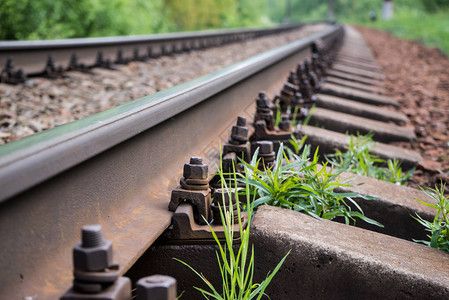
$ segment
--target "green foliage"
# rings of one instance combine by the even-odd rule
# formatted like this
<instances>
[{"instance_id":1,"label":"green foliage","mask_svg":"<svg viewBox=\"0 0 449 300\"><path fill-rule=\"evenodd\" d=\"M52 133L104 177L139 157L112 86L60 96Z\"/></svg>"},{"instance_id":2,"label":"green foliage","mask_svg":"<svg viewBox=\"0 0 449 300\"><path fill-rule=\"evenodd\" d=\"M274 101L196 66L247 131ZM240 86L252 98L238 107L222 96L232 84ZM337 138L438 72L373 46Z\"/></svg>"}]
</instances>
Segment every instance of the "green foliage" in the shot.
<instances>
[{"instance_id":1,"label":"green foliage","mask_svg":"<svg viewBox=\"0 0 449 300\"><path fill-rule=\"evenodd\" d=\"M327 19L329 0L291 0L287 1L267 0L268 10L269 15L272 20L277 22L281 22L287 19L290 14L290 21L296 21L323 20ZM380 18L383 0L374 1L370 0L334 0L334 15L337 20L369 21L369 12L374 11ZM395 13L412 10L421 11L425 11L434 13L449 8L449 0L394 0L394 7ZM291 2L290 10L287 9L287 2Z\"/></svg>"},{"instance_id":2,"label":"green foliage","mask_svg":"<svg viewBox=\"0 0 449 300\"><path fill-rule=\"evenodd\" d=\"M340 182L339 178L340 172L335 173L325 165L319 166L318 148L310 162L308 158L309 146L306 146L300 157L292 152L290 159L286 156L282 143L276 158L274 167L260 171L260 162L257 158L258 151L257 149L250 163L242 162L244 167L244 178L238 180L250 186L249 193L256 199L253 203L254 207L266 204L303 212L319 219L333 219L337 217L343 217L347 225L358 218L381 227L381 224L365 216L361 208L353 199L354 197L371 199L354 193L340 193L335 191L336 188L351 186L344 182ZM357 211L352 211L349 203L356 207Z\"/></svg>"},{"instance_id":3,"label":"green foliage","mask_svg":"<svg viewBox=\"0 0 449 300\"><path fill-rule=\"evenodd\" d=\"M386 30L399 37L411 40L417 40L422 41L426 45L438 47L449 56L449 39L447 38L449 25L449 0L394 0L394 15L391 20L381 20L382 5L383 1L361 0L334 0L334 16L336 20L346 23L354 23L379 29ZM291 0L291 4L290 14L286 8L286 1L267 0L269 18L276 22L281 22L285 20L289 14L292 22L314 21L327 19L328 4L329 0ZM376 22L371 22L369 12L374 11L378 17Z\"/></svg>"},{"instance_id":4,"label":"green foliage","mask_svg":"<svg viewBox=\"0 0 449 300\"><path fill-rule=\"evenodd\" d=\"M344 153L338 150L333 154L328 155L327 159L335 168L348 171L357 174L371 177L400 185L405 185L407 180L411 177L414 170L413 169L406 173L403 173L399 163L397 160L390 160L386 161L377 157L371 153L376 144L372 139L373 134L366 135L350 136L349 144ZM385 164L386 162L389 168L380 167L379 164Z\"/></svg>"},{"instance_id":5,"label":"green foliage","mask_svg":"<svg viewBox=\"0 0 449 300\"><path fill-rule=\"evenodd\" d=\"M0 0L0 40L69 38L158 33L163 32L249 26L263 26L276 22L280 23L288 20L292 22L301 22L323 20L327 18L328 0L291 0L287 1L269 0L145 0L57 0ZM402 38L419 40L428 45L438 47L449 55L449 41L447 37L449 25L449 0L394 0L394 17L390 20L381 20L382 1L360 0L334 0L335 18L340 21L360 24L386 30ZM369 11L375 11L379 17L376 22L370 22ZM292 3L288 9L288 2Z\"/></svg>"},{"instance_id":6,"label":"green foliage","mask_svg":"<svg viewBox=\"0 0 449 300\"><path fill-rule=\"evenodd\" d=\"M399 11L395 11L394 17L390 20L380 20L377 22L369 22L365 21L361 22L356 20L346 20L366 26L373 27L378 29L387 31L396 36L402 38L409 40L415 40L420 41L426 45L439 48L447 55L449 55L449 41L448 37L449 19L449 9L430 14L422 10L412 9L413 10Z\"/></svg>"},{"instance_id":7,"label":"green foliage","mask_svg":"<svg viewBox=\"0 0 449 300\"><path fill-rule=\"evenodd\" d=\"M299 155L301 151L301 150L306 151L305 154L308 157L310 154L309 147L303 150L307 137L305 134L299 141L292 133L291 135L290 144L293 148L293 152L290 148L286 148L287 151L289 155L289 157L293 157L293 154Z\"/></svg>"},{"instance_id":8,"label":"green foliage","mask_svg":"<svg viewBox=\"0 0 449 300\"><path fill-rule=\"evenodd\" d=\"M430 188L424 189L421 188L425 193L436 201L436 205L425 202L419 199L414 198L419 201L424 205L433 208L437 210L437 212L432 223L426 220L425 220L418 215L414 218L421 224L425 227L425 229L432 234L427 236L430 238L430 241L418 240L413 240L416 242L422 243L434 248L442 250L449 252L449 197L444 197L445 184L441 184L439 190L437 186L435 186L435 189Z\"/></svg>"},{"instance_id":9,"label":"green foliage","mask_svg":"<svg viewBox=\"0 0 449 300\"><path fill-rule=\"evenodd\" d=\"M79 0L75 1L69 0L0 0L0 40L35 39L45 39L125 35L146 34L173 31L193 30L226 27L266 25L270 23L265 12L265 0L166 0L148 0Z\"/></svg>"},{"instance_id":10,"label":"green foliage","mask_svg":"<svg viewBox=\"0 0 449 300\"><path fill-rule=\"evenodd\" d=\"M280 104L276 103L276 113L274 125L276 127L278 127L280 122L282 118L281 114L281 110L279 105Z\"/></svg>"},{"instance_id":11,"label":"green foliage","mask_svg":"<svg viewBox=\"0 0 449 300\"><path fill-rule=\"evenodd\" d=\"M317 105L313 104L308 113L305 119L302 123L302 125L308 125L313 114L316 108L316 106Z\"/></svg>"},{"instance_id":12,"label":"green foliage","mask_svg":"<svg viewBox=\"0 0 449 300\"><path fill-rule=\"evenodd\" d=\"M297 125L297 119L299 110L299 106L295 106L294 109L292 116L291 126L293 127Z\"/></svg>"},{"instance_id":13,"label":"green foliage","mask_svg":"<svg viewBox=\"0 0 449 300\"><path fill-rule=\"evenodd\" d=\"M170 20L175 24L175 29L179 31L186 30L195 30L203 28L215 28L220 26L223 18L227 15L232 13L234 4L231 0L214 1L208 0L168 0L163 4L168 13Z\"/></svg>"},{"instance_id":14,"label":"green foliage","mask_svg":"<svg viewBox=\"0 0 449 300\"><path fill-rule=\"evenodd\" d=\"M251 224L253 215L253 206L250 201L249 184L247 184L245 190L248 225L243 227L241 215L240 204L238 194L236 196L238 220L239 224L240 242L238 251L234 251L235 244L234 241L234 218L231 200L227 209L221 209L227 206L223 199L223 206L220 206L220 213L223 224L225 236L225 245L221 244L212 227L210 227L213 236L219 248L217 255L218 267L220 271L222 279L222 290L220 292L208 281L204 275L199 273L191 266L180 260L176 259L188 267L198 276L202 279L205 284L209 287L210 291L194 287L201 292L206 299L234 300L239 299L261 299L265 294L265 290L286 259L290 252L285 255L275 268L273 272L268 274L265 280L260 283L253 283L254 269L254 247L250 247L249 241ZM227 188L222 167L218 170L221 178L222 188ZM234 171L234 184L238 181Z\"/></svg>"},{"instance_id":15,"label":"green foliage","mask_svg":"<svg viewBox=\"0 0 449 300\"><path fill-rule=\"evenodd\" d=\"M448 9L449 7L449 0L424 0L426 1L422 1L422 3L427 12L437 12L443 9Z\"/></svg>"},{"instance_id":16,"label":"green foliage","mask_svg":"<svg viewBox=\"0 0 449 300\"><path fill-rule=\"evenodd\" d=\"M162 9L163 0L146 1L142 0L127 1L123 0L61 0L57 1L47 0L36 1L32 0L3 0L0 5L0 39L31 39L64 38L100 36L135 34L140 34L163 31L167 29L163 23L164 17Z\"/></svg>"}]
</instances>

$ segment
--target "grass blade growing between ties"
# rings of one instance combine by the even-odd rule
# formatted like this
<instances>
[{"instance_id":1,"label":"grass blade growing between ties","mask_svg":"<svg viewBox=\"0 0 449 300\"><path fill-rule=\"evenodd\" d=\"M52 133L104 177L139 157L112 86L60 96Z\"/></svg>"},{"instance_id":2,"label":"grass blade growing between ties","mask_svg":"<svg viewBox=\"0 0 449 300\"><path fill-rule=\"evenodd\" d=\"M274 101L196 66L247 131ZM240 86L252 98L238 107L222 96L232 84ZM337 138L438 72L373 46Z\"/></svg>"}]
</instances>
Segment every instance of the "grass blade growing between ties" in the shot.
<instances>
[{"instance_id":1,"label":"grass blade growing between ties","mask_svg":"<svg viewBox=\"0 0 449 300\"><path fill-rule=\"evenodd\" d=\"M350 186L345 182L340 182L339 177L342 171L335 172L331 169L327 168L326 163L319 168L318 148L315 152L311 160L305 156L289 152L290 160L284 151L284 147L281 142L274 166L261 172L258 168L257 152L253 157L251 163L242 162L246 171L243 178L237 180L250 186L249 190L255 199L253 203L255 208L264 204L276 206L303 212L320 219L333 219L341 216L348 224L350 220L354 222L358 219L383 227L380 223L365 216L360 207L352 198L371 200L372 198L359 195L355 193L339 193L335 191L336 188ZM304 147L304 151L309 151L309 147ZM350 207L354 207L357 211L352 211Z\"/></svg>"},{"instance_id":2,"label":"grass blade growing between ties","mask_svg":"<svg viewBox=\"0 0 449 300\"><path fill-rule=\"evenodd\" d=\"M399 161L395 159L386 161L377 157L371 153L377 143L373 141L373 134L371 133L367 135L362 135L358 134L357 137L352 135L348 137L348 145L343 152L337 149L335 153L331 154L326 157L327 161L332 164L333 167L360 175L372 177L381 180L401 185L405 185L407 180L410 179L415 169L414 168L405 173L401 169ZM386 164L387 168L379 166L381 164Z\"/></svg>"},{"instance_id":3,"label":"grass blade growing between ties","mask_svg":"<svg viewBox=\"0 0 449 300\"><path fill-rule=\"evenodd\" d=\"M425 220L417 214L416 217L412 216L412 217L425 227L426 232L427 230L431 234L427 236L430 238L430 241L418 240L413 240L416 242L425 244L431 247L449 252L449 196L447 197L444 196L445 187L445 183L441 183L439 189L436 185L434 189L430 188L425 189L421 188L428 196L435 200L436 204L427 203L419 199L414 198L422 203L422 204L436 209L436 213L433 222Z\"/></svg>"}]
</instances>

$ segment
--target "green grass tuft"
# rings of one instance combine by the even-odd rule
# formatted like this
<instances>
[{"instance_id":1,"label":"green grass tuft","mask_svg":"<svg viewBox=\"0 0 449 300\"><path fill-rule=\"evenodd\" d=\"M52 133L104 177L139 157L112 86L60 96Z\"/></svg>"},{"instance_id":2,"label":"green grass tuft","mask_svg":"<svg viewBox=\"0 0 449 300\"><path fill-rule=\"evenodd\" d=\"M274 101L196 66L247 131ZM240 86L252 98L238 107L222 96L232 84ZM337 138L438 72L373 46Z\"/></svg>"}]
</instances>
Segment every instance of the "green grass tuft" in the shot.
<instances>
[{"instance_id":1,"label":"green grass tuft","mask_svg":"<svg viewBox=\"0 0 449 300\"><path fill-rule=\"evenodd\" d=\"M424 189L421 188L425 193L436 201L436 205L434 204L427 203L419 199L415 198L416 200L420 201L423 205L434 208L437 212L432 223L422 218L417 214L417 217L412 217L415 219L421 224L425 227L425 229L431 233L428 237L430 238L430 241L420 240L413 240L416 242L425 244L431 247L449 252L449 197L444 197L445 185L442 183L439 189L436 185L434 189L430 188Z\"/></svg>"},{"instance_id":2,"label":"green grass tuft","mask_svg":"<svg viewBox=\"0 0 449 300\"><path fill-rule=\"evenodd\" d=\"M339 178L340 172L334 172L325 165L319 165L318 148L310 161L309 159L310 147L305 145L301 155L289 152L290 159L284 151L283 143L281 144L276 159L274 167L261 171L259 167L261 161L257 159L258 151L257 149L250 163L242 162L245 171L243 177L237 180L249 186L249 194L255 199L253 203L254 207L262 205L270 205L290 209L308 214L319 219L333 219L339 217L344 218L346 225L359 219L383 228L381 224L365 216L362 210L353 198L373 199L354 193L340 193L335 191L336 188L351 186L344 182L340 182ZM357 210L352 210L349 204L353 205Z\"/></svg>"},{"instance_id":3,"label":"green grass tuft","mask_svg":"<svg viewBox=\"0 0 449 300\"><path fill-rule=\"evenodd\" d=\"M373 134L369 134L367 135L348 136L349 143L344 152L338 150L333 154L327 155L327 160L334 168L348 171L360 175L371 177L400 185L405 185L407 180L411 177L415 169L414 168L407 172L403 172L399 162L396 160L384 160L379 158L372 154L372 149L378 144L372 140ZM383 164L387 164L387 168L379 166Z\"/></svg>"},{"instance_id":4,"label":"green grass tuft","mask_svg":"<svg viewBox=\"0 0 449 300\"><path fill-rule=\"evenodd\" d=\"M432 14L419 10L409 9L397 11L391 20L382 20L380 19L375 22L364 21L360 21L352 19L346 19L345 22L353 23L386 31L400 38L422 42L424 44L431 47L437 47L447 56L449 56L449 11L440 11Z\"/></svg>"}]
</instances>

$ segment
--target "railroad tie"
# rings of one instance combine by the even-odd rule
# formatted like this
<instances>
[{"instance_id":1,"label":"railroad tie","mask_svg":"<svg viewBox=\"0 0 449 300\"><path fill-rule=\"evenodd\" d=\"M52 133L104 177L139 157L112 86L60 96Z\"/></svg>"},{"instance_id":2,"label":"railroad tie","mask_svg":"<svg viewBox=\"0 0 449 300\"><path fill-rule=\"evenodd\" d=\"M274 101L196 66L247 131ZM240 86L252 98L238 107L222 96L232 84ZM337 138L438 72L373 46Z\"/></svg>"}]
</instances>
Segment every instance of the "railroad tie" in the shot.
<instances>
[{"instance_id":1,"label":"railroad tie","mask_svg":"<svg viewBox=\"0 0 449 300\"><path fill-rule=\"evenodd\" d=\"M447 266L449 259L447 253L408 241L371 231L327 220L319 220L304 214L276 207L262 206L258 211L254 219L250 239L254 243L256 256L255 265L261 266L260 273L265 274L290 250L289 257L281 268L289 271L276 274L270 284L269 292L272 299L308 299L321 298L344 299L356 298L371 299L448 299L449 273ZM292 285L291 278L298 278Z\"/></svg>"},{"instance_id":2,"label":"railroad tie","mask_svg":"<svg viewBox=\"0 0 449 300\"><path fill-rule=\"evenodd\" d=\"M350 100L338 97L328 95L324 94L320 94L317 100L316 105L319 107L329 109L334 111L341 112L366 118L384 122L393 122L397 124L404 124L409 122L407 116L402 113L393 110L389 110L383 109L377 106L371 105Z\"/></svg>"}]
</instances>

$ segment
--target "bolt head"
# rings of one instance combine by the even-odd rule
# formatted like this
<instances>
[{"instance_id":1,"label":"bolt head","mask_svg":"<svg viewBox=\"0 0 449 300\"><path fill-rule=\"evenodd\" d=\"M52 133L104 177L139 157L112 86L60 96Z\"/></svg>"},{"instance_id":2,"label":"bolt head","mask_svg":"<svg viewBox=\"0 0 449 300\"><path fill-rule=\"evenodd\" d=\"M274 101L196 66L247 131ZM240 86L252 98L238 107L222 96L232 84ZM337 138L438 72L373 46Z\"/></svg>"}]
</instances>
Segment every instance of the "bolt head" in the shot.
<instances>
[{"instance_id":1,"label":"bolt head","mask_svg":"<svg viewBox=\"0 0 449 300\"><path fill-rule=\"evenodd\" d=\"M190 160L190 164L192 164L201 165L202 163L202 158L200 157L191 157Z\"/></svg>"},{"instance_id":2,"label":"bolt head","mask_svg":"<svg viewBox=\"0 0 449 300\"><path fill-rule=\"evenodd\" d=\"M81 271L90 272L101 271L107 268L113 264L113 260L112 243L109 241L105 241L102 245L95 247L84 248L80 242L74 247L73 252L74 269Z\"/></svg>"},{"instance_id":3,"label":"bolt head","mask_svg":"<svg viewBox=\"0 0 449 300\"><path fill-rule=\"evenodd\" d=\"M152 275L154 276L144 277L137 281L136 288L136 294L137 292L136 300L158 299L162 300L175 300L177 297L177 292L176 281L173 277L162 275Z\"/></svg>"},{"instance_id":4,"label":"bolt head","mask_svg":"<svg viewBox=\"0 0 449 300\"><path fill-rule=\"evenodd\" d=\"M103 236L102 229L101 225L97 224L93 224L95 225L87 225L83 226L82 231L82 247L86 248L95 247L102 245L104 242Z\"/></svg>"},{"instance_id":5,"label":"bolt head","mask_svg":"<svg viewBox=\"0 0 449 300\"><path fill-rule=\"evenodd\" d=\"M239 126L244 127L246 126L246 118L241 116L238 116L237 120L237 124L235 125Z\"/></svg>"}]
</instances>

